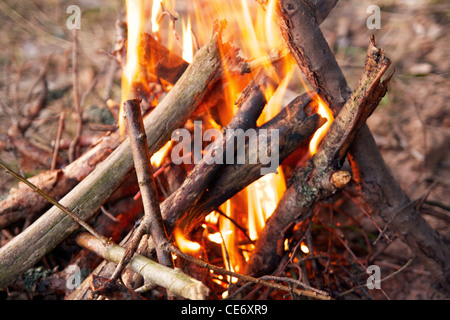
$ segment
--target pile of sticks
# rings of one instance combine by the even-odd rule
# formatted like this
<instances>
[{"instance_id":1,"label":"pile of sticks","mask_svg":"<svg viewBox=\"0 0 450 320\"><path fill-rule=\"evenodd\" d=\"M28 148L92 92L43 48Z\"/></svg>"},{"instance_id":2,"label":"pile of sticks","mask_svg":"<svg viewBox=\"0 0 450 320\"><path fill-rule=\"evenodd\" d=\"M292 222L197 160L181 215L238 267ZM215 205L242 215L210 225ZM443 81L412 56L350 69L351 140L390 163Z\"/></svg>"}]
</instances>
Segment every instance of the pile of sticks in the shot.
<instances>
[{"instance_id":1,"label":"pile of sticks","mask_svg":"<svg viewBox=\"0 0 450 320\"><path fill-rule=\"evenodd\" d=\"M283 243L287 233L294 225L310 216L315 204L331 196L353 179L358 184L361 197L367 204L372 214L380 216L388 225L412 250L432 274L436 283L447 287L450 279L450 253L440 237L421 216L420 207L403 192L390 173L365 122L385 95L393 72L383 79L391 63L372 37L369 42L364 72L355 88L351 90L319 27L338 1L280 0L275 8L275 18L291 54L315 91L298 96L270 121L259 127L255 123L267 102L264 93L268 85L277 85L257 64L247 63L237 55L238 49L222 41L223 23L216 23L211 41L197 52L191 65L169 51L150 35L141 37L148 64L141 65L141 72L149 78L156 77L171 83L173 87L159 104L143 121L140 117L140 100L126 101L129 139L123 141L118 133L112 132L103 137L85 153L62 169L45 172L28 180L60 203L53 206L31 225L0 249L0 288L6 288L64 240L80 229L80 221L90 221L123 185L124 181L136 182L133 172L135 168L143 204L144 216L125 238L107 239L97 227L90 233L80 233L76 238L77 244L96 253L104 259L84 282L70 295L69 299L88 299L95 293L116 292L116 298L139 299L145 287L157 285L166 288L170 296L179 296L190 299L207 299L210 290L201 282L173 268L172 254L190 260L194 260L171 244L173 230L178 227L187 233L194 229L208 214L261 176L262 163L246 163L242 165L211 164L214 150L226 147L226 139L218 139L201 160L173 190L159 204L153 172L148 159L170 140L173 131L183 126L192 115L210 104L226 83L225 72L241 80L242 94L238 102L239 109L226 129L279 129L279 158L280 164L309 139L325 120L316 114L315 98L318 94L326 101L335 115L335 119L318 152L294 172L292 181L256 242L244 275L232 274L242 280L271 286L275 284L258 277L270 274L276 269L284 255ZM9 197L0 202L0 229L45 208L47 201L38 195L30 196L30 189L24 185L12 191ZM328 294L312 288L303 288L295 293L318 298L331 298ZM117 57L123 64L126 46L118 46ZM351 162L351 173L341 169L346 158ZM129 290L117 283L117 278L133 289L140 285L139 290ZM246 155L257 152L246 144ZM204 267L215 268L201 261L194 261ZM257 0L266 9L268 1ZM289 291L288 287L278 285L277 289Z\"/></svg>"}]
</instances>

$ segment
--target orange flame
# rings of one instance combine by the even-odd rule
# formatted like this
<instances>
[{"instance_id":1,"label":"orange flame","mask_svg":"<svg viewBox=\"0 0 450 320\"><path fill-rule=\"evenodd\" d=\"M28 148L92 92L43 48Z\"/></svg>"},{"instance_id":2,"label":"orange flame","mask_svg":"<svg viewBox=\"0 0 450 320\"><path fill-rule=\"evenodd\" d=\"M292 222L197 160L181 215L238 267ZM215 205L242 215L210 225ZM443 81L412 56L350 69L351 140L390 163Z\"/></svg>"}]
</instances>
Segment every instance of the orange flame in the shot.
<instances>
[{"instance_id":1,"label":"orange flame","mask_svg":"<svg viewBox=\"0 0 450 320\"><path fill-rule=\"evenodd\" d=\"M323 139L326 135L331 125L334 120L334 117L332 112L329 108L327 103L317 94L314 99L317 101L318 107L317 113L321 116L327 119L327 122L320 128L316 131L310 142L309 148L311 156L317 152L319 146Z\"/></svg>"},{"instance_id":2,"label":"orange flame","mask_svg":"<svg viewBox=\"0 0 450 320\"><path fill-rule=\"evenodd\" d=\"M151 162L154 167L159 167L169 151L172 145L172 141L170 139L160 150L153 154L151 158Z\"/></svg>"},{"instance_id":3,"label":"orange flame","mask_svg":"<svg viewBox=\"0 0 450 320\"><path fill-rule=\"evenodd\" d=\"M142 30L144 17L143 16L142 0L126 0L127 39L127 55L126 64L123 71L122 78L122 95L118 122L121 135L123 138L125 133L125 128L123 114L123 104L125 101L133 96L133 82L137 80L138 75L139 57L139 46L140 34Z\"/></svg>"},{"instance_id":4,"label":"orange flame","mask_svg":"<svg viewBox=\"0 0 450 320\"><path fill-rule=\"evenodd\" d=\"M182 58L191 63L194 54L192 33L195 29L196 45L202 46L210 40L212 23L218 19L226 19L228 23L225 35L231 35L233 44L242 49L240 55L248 60L257 59L267 75L278 82L278 88L269 88L264 92L268 103L257 122L258 127L273 118L282 108L284 98L296 67L295 62L291 59L283 65L283 76L279 77L269 58L272 51L284 46L279 30L273 20L274 9L278 0L268 0L266 12L255 1L241 0L223 1L211 0L205 3L200 1L186 2L194 14L181 20L182 42ZM235 222L242 223L248 228L249 237L253 240L257 239L267 219L274 211L286 188L285 178L281 165L277 174L268 174L252 184L245 190L222 205L221 209L231 220L212 212L204 221L219 225L219 232L208 234L208 239L222 246L224 265L230 270L238 272L242 270L246 259L245 250L252 250L252 245L243 246L241 243L243 239L242 232L236 227ZM122 103L132 95L131 82L137 81L139 57L138 50L139 37L142 27L142 8L139 0L127 0L128 41L127 60L122 79ZM251 77L240 79L225 68L224 97L228 108L219 108L220 125L224 127L230 120L236 110L235 102ZM168 40L164 44L171 50L180 50L180 46L173 46L177 37L175 32L170 32L172 28L162 31L157 19L161 16L161 6L163 0L153 0L151 16L152 33L162 32ZM318 113L329 120L314 136L310 145L310 154L314 154L333 121L333 117L325 102L318 96L314 98L318 106ZM181 250L196 252L201 248L198 243L189 240L177 229L174 234L177 243ZM170 145L166 145L152 157L152 165L159 166L170 148ZM173 1L164 1L165 10L176 10ZM307 246L300 249L306 253Z\"/></svg>"},{"instance_id":5,"label":"orange flame","mask_svg":"<svg viewBox=\"0 0 450 320\"><path fill-rule=\"evenodd\" d=\"M303 253L308 254L310 251L307 245L302 242L300 246L300 248Z\"/></svg>"},{"instance_id":6,"label":"orange flame","mask_svg":"<svg viewBox=\"0 0 450 320\"><path fill-rule=\"evenodd\" d=\"M174 237L177 244L180 249L184 252L197 252L201 247L199 243L188 240L178 228L174 230Z\"/></svg>"}]
</instances>

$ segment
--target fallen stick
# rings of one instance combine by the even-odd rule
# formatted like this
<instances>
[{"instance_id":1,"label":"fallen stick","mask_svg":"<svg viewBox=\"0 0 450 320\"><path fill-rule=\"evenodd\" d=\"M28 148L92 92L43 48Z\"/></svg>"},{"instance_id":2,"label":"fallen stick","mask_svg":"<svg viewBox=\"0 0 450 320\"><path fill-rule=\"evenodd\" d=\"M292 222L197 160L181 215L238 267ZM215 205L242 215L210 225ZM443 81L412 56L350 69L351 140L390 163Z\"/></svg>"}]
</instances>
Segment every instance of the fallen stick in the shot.
<instances>
[{"instance_id":1,"label":"fallen stick","mask_svg":"<svg viewBox=\"0 0 450 320\"><path fill-rule=\"evenodd\" d=\"M209 293L209 289L199 281L188 276L179 269L173 269L155 262L141 255L135 254L128 265L128 268L141 275L150 283L164 287L170 292L187 299L196 300L205 300ZM107 246L103 245L99 240L86 233L82 233L76 236L77 244L92 251L107 260L115 263L119 263L126 250L120 246L112 243Z\"/></svg>"},{"instance_id":2,"label":"fallen stick","mask_svg":"<svg viewBox=\"0 0 450 320\"><path fill-rule=\"evenodd\" d=\"M294 224L304 220L312 214L312 207L318 202L330 196L350 181L350 174L344 175L344 179L337 179L336 174L340 169L345 159L349 146L361 127L376 108L387 91L387 87L390 77L384 82L379 81L391 63L384 55L382 51L371 45L368 50L368 58L366 64L366 69L351 96L331 126L328 133L316 154L301 168L295 172L292 185L286 190L277 207L267 221L255 244L255 248L252 252L245 273L256 276L270 274L278 265L284 253L282 244L286 233Z\"/></svg>"},{"instance_id":3,"label":"fallen stick","mask_svg":"<svg viewBox=\"0 0 450 320\"><path fill-rule=\"evenodd\" d=\"M435 280L450 291L450 251L440 236L423 218L418 209L401 188L390 172L383 158L367 125L364 125L351 147L349 152L349 156L355 181L359 183L362 197L374 213L379 215L394 230L422 261L427 269L431 271ZM319 21L315 20L315 12L309 1L303 0L290 1L286 0L281 0L276 9L276 20L281 30L283 36L298 64L313 87L323 94L334 113L337 114L349 97L350 91L346 80L318 25Z\"/></svg>"},{"instance_id":4,"label":"fallen stick","mask_svg":"<svg viewBox=\"0 0 450 320\"><path fill-rule=\"evenodd\" d=\"M210 43L198 51L192 63L169 93L144 121L151 155L160 149L170 138L173 131L181 126L195 110L210 86L221 77L222 63L221 53L228 55L226 61L230 64L224 67L230 67L234 64L241 63L234 56L235 50L227 44L221 42L221 27L215 31ZM0 249L0 288L4 288L25 270L31 267L58 244L77 229L77 225L73 223L71 219L64 216L57 207L53 207L37 220L28 228ZM133 164L129 140L125 140L112 154L60 201L65 206L78 215L83 220L87 220L95 214L103 203L123 180L132 168Z\"/></svg>"}]
</instances>

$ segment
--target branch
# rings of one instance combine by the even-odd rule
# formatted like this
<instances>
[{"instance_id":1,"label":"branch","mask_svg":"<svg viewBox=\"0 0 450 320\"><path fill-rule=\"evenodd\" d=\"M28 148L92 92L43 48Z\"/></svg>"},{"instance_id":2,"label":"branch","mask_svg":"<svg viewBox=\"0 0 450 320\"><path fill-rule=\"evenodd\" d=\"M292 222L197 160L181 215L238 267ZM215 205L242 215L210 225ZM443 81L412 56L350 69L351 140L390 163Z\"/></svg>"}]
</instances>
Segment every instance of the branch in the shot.
<instances>
[{"instance_id":1,"label":"branch","mask_svg":"<svg viewBox=\"0 0 450 320\"><path fill-rule=\"evenodd\" d=\"M185 274L179 269L173 269L157 263L139 254L135 254L129 263L128 268L143 276L145 280L153 284L161 286L167 289L167 290L184 298L194 300L205 300L210 290L199 281L192 278ZM98 255L109 261L116 263L120 262L126 250L120 246L112 243L106 246L95 238L86 233L81 233L76 238L77 244L94 252Z\"/></svg>"},{"instance_id":2,"label":"branch","mask_svg":"<svg viewBox=\"0 0 450 320\"><path fill-rule=\"evenodd\" d=\"M144 216L139 226L133 234L124 255L111 278L113 280L117 280L125 267L129 262L136 251L142 238L146 234L151 233L156 244L156 249L158 261L162 264L168 267L174 267L170 253L164 250L163 247L168 241L161 215L158 196L152 170L145 131L141 113L140 100L129 100L124 102L124 109L127 122L127 129L134 161L136 173L141 193L144 211Z\"/></svg>"},{"instance_id":3,"label":"branch","mask_svg":"<svg viewBox=\"0 0 450 320\"><path fill-rule=\"evenodd\" d=\"M83 118L83 114L82 107L80 101L79 84L78 77L78 32L77 28L73 28L73 37L72 60L73 89L74 101L74 105L77 116L77 121L76 132L75 136L71 142L69 148L68 155L69 153L69 162L73 161L78 157L79 149L79 141L82 134Z\"/></svg>"},{"instance_id":4,"label":"branch","mask_svg":"<svg viewBox=\"0 0 450 320\"><path fill-rule=\"evenodd\" d=\"M351 142L367 119L372 113L387 90L387 84L391 77L381 84L380 79L390 65L390 61L386 58L381 50L378 51L378 56L372 55L372 46L368 51L368 60L366 65L371 64L373 58L377 57L376 62L371 69L367 68L347 102L331 126L328 133L316 154L310 159L306 165L294 173L293 183L285 192L277 207L268 220L256 243L245 273L258 275L267 274L273 271L281 259L283 252L277 252L279 245L284 239L285 233L294 223L304 220L310 216L314 205L319 201L330 196L337 191L337 187L343 187L348 180L349 174L345 175L344 183L336 183L336 174L343 164L347 150Z\"/></svg>"},{"instance_id":5,"label":"branch","mask_svg":"<svg viewBox=\"0 0 450 320\"><path fill-rule=\"evenodd\" d=\"M287 292L293 292L300 296L305 296L322 300L330 300L330 297L323 292L318 292L315 290L305 290L294 288L292 288L270 282L262 279L244 275L237 273L209 264L206 262L192 257L184 253L177 248L170 245L168 249L176 255L186 260L194 263L204 268L207 268L219 274L225 275L237 278L244 281L262 285L264 286L273 288Z\"/></svg>"}]
</instances>

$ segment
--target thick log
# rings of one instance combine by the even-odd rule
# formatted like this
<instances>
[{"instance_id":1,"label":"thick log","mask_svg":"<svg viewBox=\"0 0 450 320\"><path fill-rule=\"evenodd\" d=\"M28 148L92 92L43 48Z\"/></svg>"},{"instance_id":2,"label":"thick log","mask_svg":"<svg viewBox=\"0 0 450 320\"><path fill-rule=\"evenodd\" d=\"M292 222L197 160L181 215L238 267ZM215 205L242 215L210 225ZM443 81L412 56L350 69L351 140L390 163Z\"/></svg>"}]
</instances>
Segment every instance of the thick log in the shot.
<instances>
[{"instance_id":1,"label":"thick log","mask_svg":"<svg viewBox=\"0 0 450 320\"><path fill-rule=\"evenodd\" d=\"M267 221L265 227L258 238L246 269L246 274L257 276L271 273L278 265L283 255L283 243L286 233L294 224L304 220L312 214L312 208L317 202L330 196L349 181L348 174L346 179L337 181L335 173L340 169L344 161L350 144L366 120L372 113L387 91L387 84L390 78L381 84L380 79L391 63L381 51L371 45L368 51L368 64L372 66L366 69L351 97L347 101L343 108L331 126L328 133L316 154L308 161L306 165L295 172L292 185L287 189L275 210Z\"/></svg>"},{"instance_id":2,"label":"thick log","mask_svg":"<svg viewBox=\"0 0 450 320\"><path fill-rule=\"evenodd\" d=\"M424 220L419 211L395 180L387 167L368 127L364 125L350 150L350 158L354 174L361 187L361 194L373 213L378 214L396 232L421 260L427 269L431 271L435 280L450 291L450 252L439 234ZM345 78L314 17L313 1L301 0L281 0L277 8L276 19L279 25L283 36L297 62L313 87L323 94L334 113L337 114L351 93Z\"/></svg>"},{"instance_id":3,"label":"thick log","mask_svg":"<svg viewBox=\"0 0 450 320\"><path fill-rule=\"evenodd\" d=\"M210 86L220 78L222 66L221 52L234 54L235 52L230 46L221 42L221 29L215 32L209 44L198 51L192 63L165 98L151 113L144 121L151 155L159 149L170 139L172 131L180 127L195 110ZM78 229L77 225L56 208L51 208L28 228L0 249L0 288L5 287L24 271L32 266L47 253L74 231ZM116 150L87 177L60 201L65 206L77 214L82 220L87 220L95 214L103 203L112 193L132 168L133 164L129 140L125 140ZM229 57L228 63L236 63L235 57Z\"/></svg>"}]
</instances>

